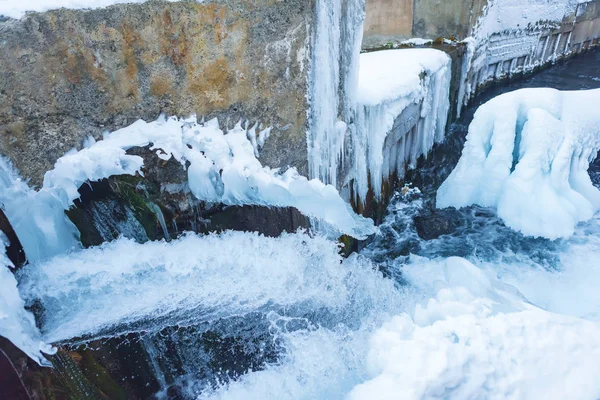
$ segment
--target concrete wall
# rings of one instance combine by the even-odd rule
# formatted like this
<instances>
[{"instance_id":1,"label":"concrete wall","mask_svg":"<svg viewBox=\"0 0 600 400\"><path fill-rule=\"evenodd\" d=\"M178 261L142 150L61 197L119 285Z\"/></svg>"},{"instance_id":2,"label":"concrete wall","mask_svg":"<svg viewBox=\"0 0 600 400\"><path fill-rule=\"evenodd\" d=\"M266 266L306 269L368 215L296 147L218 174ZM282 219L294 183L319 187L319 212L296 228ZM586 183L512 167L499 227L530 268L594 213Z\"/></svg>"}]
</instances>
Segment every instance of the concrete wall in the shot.
<instances>
[{"instance_id":1,"label":"concrete wall","mask_svg":"<svg viewBox=\"0 0 600 400\"><path fill-rule=\"evenodd\" d=\"M273 167L292 165L306 172L306 90L310 51L310 38L314 1L240 0L215 0L199 3L195 2L124 4L96 10L60 10L44 13L33 13L20 20L0 21L0 153L10 157L24 176L39 186L43 172L52 167L57 158L73 147L80 147L84 138L90 135L99 138L104 131L124 127L139 118L153 120L160 114L219 116L222 124L232 125L241 118L275 127L261 155L262 162Z\"/></svg>"},{"instance_id":2,"label":"concrete wall","mask_svg":"<svg viewBox=\"0 0 600 400\"><path fill-rule=\"evenodd\" d=\"M373 48L390 43L396 44L409 38L416 37L433 39L441 37L448 38L453 37L462 39L470 35L472 28L482 13L483 7L487 4L487 0L366 0L366 15L364 28L363 49Z\"/></svg>"},{"instance_id":3,"label":"concrete wall","mask_svg":"<svg viewBox=\"0 0 600 400\"><path fill-rule=\"evenodd\" d=\"M408 38L412 36L413 14L413 10L414 0L366 0L366 12L364 25L363 48L365 43L375 46L396 41L400 38Z\"/></svg>"}]
</instances>

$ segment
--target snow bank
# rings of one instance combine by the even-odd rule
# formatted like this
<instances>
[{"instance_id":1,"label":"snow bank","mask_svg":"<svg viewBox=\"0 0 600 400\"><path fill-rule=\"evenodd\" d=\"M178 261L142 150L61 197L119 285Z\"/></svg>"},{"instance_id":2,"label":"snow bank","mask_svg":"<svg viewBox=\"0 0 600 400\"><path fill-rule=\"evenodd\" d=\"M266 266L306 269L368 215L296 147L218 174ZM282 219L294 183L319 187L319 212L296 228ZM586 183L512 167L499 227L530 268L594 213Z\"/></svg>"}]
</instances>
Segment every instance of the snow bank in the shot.
<instances>
[{"instance_id":1,"label":"snow bank","mask_svg":"<svg viewBox=\"0 0 600 400\"><path fill-rule=\"evenodd\" d=\"M600 102L600 90L562 92L552 89L523 89L496 97L479 108L470 126L463 152L459 163L439 189L437 195L437 206L441 208L450 206L463 207L472 204L497 208L498 214L508 226L527 235L546 237L552 239L571 236L578 222L590 219L600 207L600 192L593 185L587 173L588 164L594 159L600 146L600 115L596 107Z\"/></svg>"},{"instance_id":2,"label":"snow bank","mask_svg":"<svg viewBox=\"0 0 600 400\"><path fill-rule=\"evenodd\" d=\"M372 336L366 365L370 379L354 388L349 394L348 399L396 399L400 392L403 399L471 399L475 398L498 399L514 398L525 399L597 399L600 395L600 388L595 377L600 373L600 365L596 362L600 356L600 324L568 316L554 314L533 306L522 300L516 290L488 275L464 259L450 258L435 262L418 262L405 268L403 272L409 283L435 295L416 307L412 314L402 314L387 323Z\"/></svg>"},{"instance_id":3,"label":"snow bank","mask_svg":"<svg viewBox=\"0 0 600 400\"><path fill-rule=\"evenodd\" d=\"M75 9L93 9L106 7L114 4L127 3L142 3L147 0L60 0L24 0L20 1L8 0L0 0L0 15L13 18L20 18L24 16L26 12L30 11L41 12L62 8ZM166 0L171 2L178 0Z\"/></svg>"},{"instance_id":4,"label":"snow bank","mask_svg":"<svg viewBox=\"0 0 600 400\"><path fill-rule=\"evenodd\" d=\"M14 268L11 262L6 255L6 248L9 244L5 235L0 230L0 336L5 337L31 358L41 365L47 366L52 365L43 356L41 352L48 354L54 354L56 350L42 341L41 336L35 324L34 318L32 314L25 310L25 304L20 295L15 277L9 268Z\"/></svg>"},{"instance_id":5,"label":"snow bank","mask_svg":"<svg viewBox=\"0 0 600 400\"><path fill-rule=\"evenodd\" d=\"M403 173L405 165L414 167L419 156L426 155L433 145L443 139L449 106L449 91L451 68L451 61L448 55L441 51L433 49L399 49L360 54L358 104L352 138L354 157L354 165L349 178L354 180L354 193L364 202L370 182L377 199L381 196L382 180L396 171ZM416 111L415 116L408 112L402 116L412 104ZM401 115L403 120L396 121Z\"/></svg>"}]
</instances>

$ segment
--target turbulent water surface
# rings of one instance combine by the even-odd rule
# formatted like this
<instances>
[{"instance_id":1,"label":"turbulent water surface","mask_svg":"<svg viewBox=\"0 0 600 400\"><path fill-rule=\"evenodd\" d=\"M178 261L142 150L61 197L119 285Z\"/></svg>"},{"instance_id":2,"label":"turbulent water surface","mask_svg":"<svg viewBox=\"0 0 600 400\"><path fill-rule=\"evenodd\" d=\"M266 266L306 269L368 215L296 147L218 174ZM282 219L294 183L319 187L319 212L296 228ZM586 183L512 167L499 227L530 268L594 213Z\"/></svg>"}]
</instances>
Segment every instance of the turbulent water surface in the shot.
<instances>
[{"instance_id":1,"label":"turbulent water surface","mask_svg":"<svg viewBox=\"0 0 600 400\"><path fill-rule=\"evenodd\" d=\"M379 233L358 254L342 260L336 243L300 232L272 239L242 232L202 237L191 234L172 242L137 243L123 238L93 249L54 258L46 263L28 266L19 274L20 288L29 304L42 303L41 332L47 341L74 346L104 342L126 351L142 352L147 363L145 373L127 379L162 398L304 399L435 398L599 398L600 321L600 215L577 226L575 235L567 240L530 239L505 227L492 210L472 206L458 211L434 211L435 192L458 160L468 125L478 104L498 94L518 88L546 86L570 90L600 88L600 52L575 58L535 76L486 91L465 111L443 144L437 146L430 157L408 176L411 185L393 198ZM418 236L416 220L437 218L450 227L445 235L427 241ZM600 186L600 162L589 168L594 183Z\"/></svg>"}]
</instances>

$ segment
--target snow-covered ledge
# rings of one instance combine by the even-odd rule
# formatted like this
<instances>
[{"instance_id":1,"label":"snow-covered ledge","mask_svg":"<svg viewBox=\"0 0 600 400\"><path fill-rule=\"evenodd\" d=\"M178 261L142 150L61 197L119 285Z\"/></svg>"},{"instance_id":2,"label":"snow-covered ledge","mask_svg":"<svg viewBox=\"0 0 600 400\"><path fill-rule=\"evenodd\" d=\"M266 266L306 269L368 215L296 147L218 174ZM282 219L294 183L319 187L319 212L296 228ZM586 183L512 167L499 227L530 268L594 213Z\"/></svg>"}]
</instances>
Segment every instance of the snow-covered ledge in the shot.
<instances>
[{"instance_id":1,"label":"snow-covered ledge","mask_svg":"<svg viewBox=\"0 0 600 400\"><path fill-rule=\"evenodd\" d=\"M383 182L394 174L403 175L406 167L413 168L419 156L426 155L435 143L441 141L444 137L449 107L449 92L451 69L451 59L446 53L433 49L397 49L361 54L360 59L358 94L357 98L358 102L354 124L351 128L352 158L348 181L353 183L353 192L357 200L364 202L370 185L377 200L381 199Z\"/></svg>"}]
</instances>

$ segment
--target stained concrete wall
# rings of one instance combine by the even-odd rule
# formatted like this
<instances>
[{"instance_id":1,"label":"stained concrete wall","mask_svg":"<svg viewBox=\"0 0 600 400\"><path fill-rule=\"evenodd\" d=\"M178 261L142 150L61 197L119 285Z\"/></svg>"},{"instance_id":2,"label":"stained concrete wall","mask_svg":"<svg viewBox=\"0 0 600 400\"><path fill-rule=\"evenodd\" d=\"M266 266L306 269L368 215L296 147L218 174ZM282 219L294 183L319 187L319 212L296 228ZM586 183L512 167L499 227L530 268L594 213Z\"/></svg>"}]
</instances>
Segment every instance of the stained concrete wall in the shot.
<instances>
[{"instance_id":1,"label":"stained concrete wall","mask_svg":"<svg viewBox=\"0 0 600 400\"><path fill-rule=\"evenodd\" d=\"M413 12L414 0L366 0L366 12L363 32L363 47L368 47L372 45L374 46L396 41L400 38L408 38L412 36Z\"/></svg>"},{"instance_id":2,"label":"stained concrete wall","mask_svg":"<svg viewBox=\"0 0 600 400\"><path fill-rule=\"evenodd\" d=\"M104 131L124 127L139 118L153 120L161 113L184 116L193 113L208 117L219 116L222 124L232 125L242 118L274 128L261 156L262 162L273 167L292 165L306 172L306 89L309 66L310 28L313 16L314 1L240 0L171 3L156 1L143 4L123 4L95 10L60 10L43 13L33 13L20 20L0 21L0 153L10 157L23 175L37 185L41 183L43 173L52 167L57 158L73 147L79 147L87 136L100 137Z\"/></svg>"},{"instance_id":3,"label":"stained concrete wall","mask_svg":"<svg viewBox=\"0 0 600 400\"><path fill-rule=\"evenodd\" d=\"M481 15L487 0L366 0L366 15L364 28L363 45L364 49L375 48L388 43L396 44L404 40L415 37L434 39L441 37L446 38L452 37L462 39L470 35L477 20Z\"/></svg>"}]
</instances>

